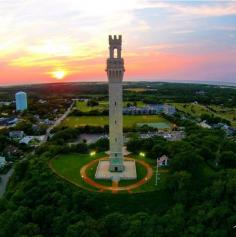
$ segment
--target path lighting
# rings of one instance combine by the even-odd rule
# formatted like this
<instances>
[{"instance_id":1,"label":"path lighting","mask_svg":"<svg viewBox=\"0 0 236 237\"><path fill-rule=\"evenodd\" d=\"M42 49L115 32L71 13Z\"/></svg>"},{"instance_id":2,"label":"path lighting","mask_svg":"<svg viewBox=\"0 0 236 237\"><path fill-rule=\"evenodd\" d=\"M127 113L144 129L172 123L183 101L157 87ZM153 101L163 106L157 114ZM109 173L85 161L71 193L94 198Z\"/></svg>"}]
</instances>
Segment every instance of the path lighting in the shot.
<instances>
[{"instance_id":1,"label":"path lighting","mask_svg":"<svg viewBox=\"0 0 236 237\"><path fill-rule=\"evenodd\" d=\"M145 153L144 152L140 152L139 154L141 157L145 157Z\"/></svg>"},{"instance_id":2,"label":"path lighting","mask_svg":"<svg viewBox=\"0 0 236 237\"><path fill-rule=\"evenodd\" d=\"M90 151L90 156L95 156L96 154L95 150L94 152L93 150L91 153Z\"/></svg>"}]
</instances>

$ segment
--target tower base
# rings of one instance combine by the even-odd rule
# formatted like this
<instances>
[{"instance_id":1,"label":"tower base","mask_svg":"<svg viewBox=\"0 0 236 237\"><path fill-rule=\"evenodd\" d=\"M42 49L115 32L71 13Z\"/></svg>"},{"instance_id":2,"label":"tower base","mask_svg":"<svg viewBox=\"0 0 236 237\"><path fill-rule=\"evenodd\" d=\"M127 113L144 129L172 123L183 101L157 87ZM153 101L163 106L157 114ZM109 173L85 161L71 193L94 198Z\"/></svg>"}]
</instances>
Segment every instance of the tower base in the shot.
<instances>
[{"instance_id":1,"label":"tower base","mask_svg":"<svg viewBox=\"0 0 236 237\"><path fill-rule=\"evenodd\" d=\"M112 172L123 172L124 171L125 167L124 165L116 165L110 164L109 170Z\"/></svg>"},{"instance_id":2,"label":"tower base","mask_svg":"<svg viewBox=\"0 0 236 237\"><path fill-rule=\"evenodd\" d=\"M124 160L123 164L123 168L122 172L120 171L111 171L110 169L111 165L109 160L101 160L99 161L95 175L95 179L112 180L117 180L115 181L124 180L133 180L137 179L136 166L136 164L134 160L130 159L131 160ZM111 167L113 168L115 168L115 166ZM116 167L119 168L121 167Z\"/></svg>"}]
</instances>

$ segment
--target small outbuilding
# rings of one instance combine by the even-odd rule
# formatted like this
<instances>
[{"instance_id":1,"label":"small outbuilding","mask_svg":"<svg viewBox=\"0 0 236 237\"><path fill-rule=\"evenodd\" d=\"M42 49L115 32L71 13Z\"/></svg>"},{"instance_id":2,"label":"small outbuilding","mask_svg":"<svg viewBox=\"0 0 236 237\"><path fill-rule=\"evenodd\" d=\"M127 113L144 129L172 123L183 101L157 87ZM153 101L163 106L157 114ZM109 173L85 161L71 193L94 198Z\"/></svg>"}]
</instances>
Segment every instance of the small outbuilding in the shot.
<instances>
[{"instance_id":1,"label":"small outbuilding","mask_svg":"<svg viewBox=\"0 0 236 237\"><path fill-rule=\"evenodd\" d=\"M165 155L161 156L159 159L158 157L158 161L156 162L158 162L158 166L161 167L167 166L168 164L168 160L169 158Z\"/></svg>"}]
</instances>

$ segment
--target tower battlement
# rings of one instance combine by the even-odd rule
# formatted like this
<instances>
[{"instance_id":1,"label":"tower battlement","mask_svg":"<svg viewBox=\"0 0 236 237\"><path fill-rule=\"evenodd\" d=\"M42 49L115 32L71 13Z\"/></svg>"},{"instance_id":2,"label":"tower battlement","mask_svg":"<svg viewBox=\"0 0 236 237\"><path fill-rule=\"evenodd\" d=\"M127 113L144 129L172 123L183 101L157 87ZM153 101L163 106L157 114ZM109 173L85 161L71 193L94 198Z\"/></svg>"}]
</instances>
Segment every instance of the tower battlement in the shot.
<instances>
[{"instance_id":1,"label":"tower battlement","mask_svg":"<svg viewBox=\"0 0 236 237\"><path fill-rule=\"evenodd\" d=\"M109 45L112 46L110 45L115 46L121 46L122 42L122 37L123 36L119 35L120 36L114 35L115 36L109 35Z\"/></svg>"}]
</instances>

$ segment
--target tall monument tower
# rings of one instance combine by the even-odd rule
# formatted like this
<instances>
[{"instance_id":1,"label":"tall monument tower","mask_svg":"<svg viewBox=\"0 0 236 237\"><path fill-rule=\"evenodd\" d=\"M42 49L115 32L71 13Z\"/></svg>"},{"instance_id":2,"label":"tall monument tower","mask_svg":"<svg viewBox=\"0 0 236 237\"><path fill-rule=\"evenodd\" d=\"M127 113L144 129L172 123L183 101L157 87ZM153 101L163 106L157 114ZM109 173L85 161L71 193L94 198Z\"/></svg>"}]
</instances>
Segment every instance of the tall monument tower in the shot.
<instances>
[{"instance_id":1,"label":"tall monument tower","mask_svg":"<svg viewBox=\"0 0 236 237\"><path fill-rule=\"evenodd\" d=\"M109 126L110 148L110 164L109 168L111 172L120 172L124 171L123 151L123 113L122 86L122 82L125 69L124 68L124 61L121 55L122 37L120 34L117 38L116 34L113 38L110 34L109 39L109 57L107 60L107 67L106 69L109 82Z\"/></svg>"},{"instance_id":2,"label":"tall monument tower","mask_svg":"<svg viewBox=\"0 0 236 237\"><path fill-rule=\"evenodd\" d=\"M122 180L132 180L137 179L136 164L134 159L124 159L123 148L123 113L122 86L122 82L125 69L124 68L124 61L121 55L122 38L120 34L117 38L116 34L115 36L109 36L109 57L107 60L107 67L106 69L109 82L109 129L110 155L109 159L105 158L100 159L96 170L95 177L97 179L101 179L117 181Z\"/></svg>"}]
</instances>

